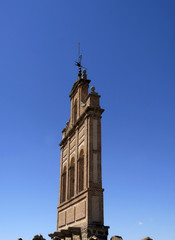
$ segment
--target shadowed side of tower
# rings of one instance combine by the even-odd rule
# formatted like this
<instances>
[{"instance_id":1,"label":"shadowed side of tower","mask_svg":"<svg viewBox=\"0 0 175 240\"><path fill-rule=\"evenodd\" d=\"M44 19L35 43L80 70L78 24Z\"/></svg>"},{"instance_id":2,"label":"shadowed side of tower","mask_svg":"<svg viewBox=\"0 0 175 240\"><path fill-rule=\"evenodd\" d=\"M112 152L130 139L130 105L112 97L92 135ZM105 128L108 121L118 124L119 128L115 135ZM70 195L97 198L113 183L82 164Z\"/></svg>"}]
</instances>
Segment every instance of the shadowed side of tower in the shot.
<instances>
[{"instance_id":1,"label":"shadowed side of tower","mask_svg":"<svg viewBox=\"0 0 175 240\"><path fill-rule=\"evenodd\" d=\"M60 172L59 204L57 208L57 232L49 235L52 239L57 236L58 238L85 239L90 238L107 239L108 231L108 227L104 226L103 211L103 191L102 184L101 161L101 116L104 110L100 106L100 96L95 91L94 86L89 93L89 86L90 80L87 79L86 71L83 69L83 75L79 74L79 79L75 82L69 95L71 103L71 107L70 118L62 132L62 140L60 143L61 149Z\"/></svg>"}]
</instances>

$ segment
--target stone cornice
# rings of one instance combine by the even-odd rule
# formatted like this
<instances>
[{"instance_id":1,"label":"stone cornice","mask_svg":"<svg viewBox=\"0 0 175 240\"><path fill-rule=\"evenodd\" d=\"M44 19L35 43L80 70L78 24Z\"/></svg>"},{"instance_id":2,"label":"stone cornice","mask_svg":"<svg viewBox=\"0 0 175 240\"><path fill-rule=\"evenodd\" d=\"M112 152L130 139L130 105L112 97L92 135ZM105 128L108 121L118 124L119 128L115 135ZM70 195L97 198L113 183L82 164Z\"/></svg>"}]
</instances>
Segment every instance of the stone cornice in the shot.
<instances>
[{"instance_id":1,"label":"stone cornice","mask_svg":"<svg viewBox=\"0 0 175 240\"><path fill-rule=\"evenodd\" d=\"M86 194L90 192L104 192L104 189L102 188L98 188L92 187L94 188L89 188L84 190L71 198L61 203L57 206L57 210L59 208L60 210L60 207L62 211L63 210L68 207L66 206L68 205L74 205L76 201L77 202L80 202L81 200L86 198Z\"/></svg>"},{"instance_id":2,"label":"stone cornice","mask_svg":"<svg viewBox=\"0 0 175 240\"><path fill-rule=\"evenodd\" d=\"M78 127L79 129L79 127L86 118L90 116L94 116L101 117L101 115L104 111L104 109L99 108L101 107L96 107L88 106L85 110L81 115L79 118L72 127L66 134L66 135L59 144L61 146L62 146L66 143L68 138L72 136L75 132ZM67 130L66 129L66 128L64 128L62 132Z\"/></svg>"}]
</instances>

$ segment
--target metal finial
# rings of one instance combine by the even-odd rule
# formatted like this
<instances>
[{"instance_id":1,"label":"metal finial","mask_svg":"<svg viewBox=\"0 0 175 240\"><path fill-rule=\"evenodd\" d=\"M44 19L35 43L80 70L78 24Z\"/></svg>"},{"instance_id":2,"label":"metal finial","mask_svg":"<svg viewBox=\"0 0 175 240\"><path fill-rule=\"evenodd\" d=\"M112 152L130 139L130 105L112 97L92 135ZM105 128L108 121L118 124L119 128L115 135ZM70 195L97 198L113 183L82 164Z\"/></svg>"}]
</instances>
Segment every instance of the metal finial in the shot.
<instances>
[{"instance_id":1,"label":"metal finial","mask_svg":"<svg viewBox=\"0 0 175 240\"><path fill-rule=\"evenodd\" d=\"M78 43L78 61L75 61L75 65L78 66L79 70L78 76L79 76L80 79L82 74L81 72L81 68L84 66L81 65L82 55L80 53L80 43Z\"/></svg>"}]
</instances>

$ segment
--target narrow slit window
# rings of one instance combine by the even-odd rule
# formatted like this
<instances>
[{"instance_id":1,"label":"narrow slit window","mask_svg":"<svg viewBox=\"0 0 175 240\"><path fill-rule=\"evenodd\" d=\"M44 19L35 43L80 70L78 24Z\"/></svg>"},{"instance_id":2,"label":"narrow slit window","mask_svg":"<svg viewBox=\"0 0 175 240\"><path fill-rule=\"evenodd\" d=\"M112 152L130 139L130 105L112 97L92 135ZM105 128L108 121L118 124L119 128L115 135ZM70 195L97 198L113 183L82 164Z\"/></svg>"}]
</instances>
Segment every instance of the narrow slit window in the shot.
<instances>
[{"instance_id":1,"label":"narrow slit window","mask_svg":"<svg viewBox=\"0 0 175 240\"><path fill-rule=\"evenodd\" d=\"M71 163L71 165L69 169L69 183L70 195L69 193L70 197L70 198L74 196L75 192L74 186L75 184L75 160L76 159L72 158Z\"/></svg>"},{"instance_id":2,"label":"narrow slit window","mask_svg":"<svg viewBox=\"0 0 175 240\"><path fill-rule=\"evenodd\" d=\"M74 124L76 122L77 118L77 100L76 98L74 105Z\"/></svg>"},{"instance_id":3,"label":"narrow slit window","mask_svg":"<svg viewBox=\"0 0 175 240\"><path fill-rule=\"evenodd\" d=\"M80 155L80 157L78 161L78 191L81 192L84 188L84 154L83 150L81 150Z\"/></svg>"},{"instance_id":4,"label":"narrow slit window","mask_svg":"<svg viewBox=\"0 0 175 240\"><path fill-rule=\"evenodd\" d=\"M62 201L60 202L64 202L66 199L66 168L65 166L62 174L62 182L61 180L62 184Z\"/></svg>"}]
</instances>

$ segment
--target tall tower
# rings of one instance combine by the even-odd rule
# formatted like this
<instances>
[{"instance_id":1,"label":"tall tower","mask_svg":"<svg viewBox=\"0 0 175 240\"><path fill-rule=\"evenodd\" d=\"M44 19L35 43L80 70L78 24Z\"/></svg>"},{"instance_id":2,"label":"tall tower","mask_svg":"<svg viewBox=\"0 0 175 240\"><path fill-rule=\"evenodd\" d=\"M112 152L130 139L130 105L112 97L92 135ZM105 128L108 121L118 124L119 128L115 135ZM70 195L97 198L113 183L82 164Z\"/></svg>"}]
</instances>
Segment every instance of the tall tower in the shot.
<instances>
[{"instance_id":1,"label":"tall tower","mask_svg":"<svg viewBox=\"0 0 175 240\"><path fill-rule=\"evenodd\" d=\"M83 74L81 74L81 67L80 69L77 82L75 82L69 95L71 104L70 118L62 132L62 140L60 143L61 149L60 172L59 204L57 208L57 232L49 235L52 239L57 236L59 238L71 237L71 239L87 239L93 236L99 239L107 240L108 231L108 227L104 226L103 207L103 194L101 164L101 116L104 110L100 106L100 95L95 92L95 88L91 86L91 90L89 93L89 86L90 80L87 79L86 70L83 70Z\"/></svg>"}]
</instances>

